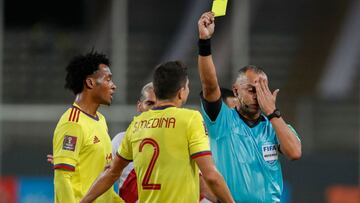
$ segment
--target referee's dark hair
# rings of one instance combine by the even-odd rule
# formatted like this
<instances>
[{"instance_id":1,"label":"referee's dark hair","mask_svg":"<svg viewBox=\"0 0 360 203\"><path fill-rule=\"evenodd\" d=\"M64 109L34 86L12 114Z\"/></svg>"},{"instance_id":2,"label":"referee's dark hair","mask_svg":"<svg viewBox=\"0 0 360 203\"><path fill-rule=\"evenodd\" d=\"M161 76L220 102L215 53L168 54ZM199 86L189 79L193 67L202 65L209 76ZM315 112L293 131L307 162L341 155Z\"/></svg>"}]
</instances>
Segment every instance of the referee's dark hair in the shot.
<instances>
[{"instance_id":1,"label":"referee's dark hair","mask_svg":"<svg viewBox=\"0 0 360 203\"><path fill-rule=\"evenodd\" d=\"M99 66L100 64L104 64L108 66L110 66L110 64L109 60L106 56L105 54L96 52L97 51L92 50L91 51L83 55L79 55L72 58L70 62L67 66L66 69L65 88L70 90L76 95L82 92L84 87L84 82L88 76L93 74L94 73L98 70L99 70Z\"/></svg>"},{"instance_id":2,"label":"referee's dark hair","mask_svg":"<svg viewBox=\"0 0 360 203\"><path fill-rule=\"evenodd\" d=\"M157 99L161 100L165 100L174 98L179 90L183 87L185 87L188 78L187 69L186 65L179 61L170 61L161 64L157 66L154 73L153 78L154 91Z\"/></svg>"}]
</instances>

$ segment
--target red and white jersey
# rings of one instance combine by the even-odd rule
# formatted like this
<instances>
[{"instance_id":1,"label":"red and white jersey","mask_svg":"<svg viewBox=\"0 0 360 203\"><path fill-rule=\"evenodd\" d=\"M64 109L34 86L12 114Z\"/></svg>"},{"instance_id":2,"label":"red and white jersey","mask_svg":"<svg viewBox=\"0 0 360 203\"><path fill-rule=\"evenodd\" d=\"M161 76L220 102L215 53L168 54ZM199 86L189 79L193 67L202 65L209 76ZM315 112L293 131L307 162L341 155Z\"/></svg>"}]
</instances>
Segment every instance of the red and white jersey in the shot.
<instances>
[{"instance_id":1,"label":"red and white jersey","mask_svg":"<svg viewBox=\"0 0 360 203\"><path fill-rule=\"evenodd\" d=\"M137 202L138 199L137 184L136 174L134 170L133 163L134 162L130 162L128 166L124 168L120 177L118 181L119 189L118 193L121 198L127 203L133 203ZM113 157L115 157L118 150L119 146L125 135L125 132L121 132L116 135L112 140L112 153Z\"/></svg>"},{"instance_id":2,"label":"red and white jersey","mask_svg":"<svg viewBox=\"0 0 360 203\"><path fill-rule=\"evenodd\" d=\"M200 201L200 203L210 203L212 202L206 199L207 198L202 198Z\"/></svg>"}]
</instances>

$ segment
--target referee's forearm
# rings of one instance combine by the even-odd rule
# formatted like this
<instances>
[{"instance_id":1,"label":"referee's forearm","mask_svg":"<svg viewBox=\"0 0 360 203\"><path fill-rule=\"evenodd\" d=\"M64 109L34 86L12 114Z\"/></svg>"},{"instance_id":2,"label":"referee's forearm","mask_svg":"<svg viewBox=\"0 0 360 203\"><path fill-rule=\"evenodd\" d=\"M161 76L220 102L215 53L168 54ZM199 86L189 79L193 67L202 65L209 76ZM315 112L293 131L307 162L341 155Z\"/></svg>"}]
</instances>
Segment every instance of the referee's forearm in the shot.
<instances>
[{"instance_id":1,"label":"referee's forearm","mask_svg":"<svg viewBox=\"0 0 360 203\"><path fill-rule=\"evenodd\" d=\"M281 118L275 118L271 119L271 122L273 126L280 143L281 152L287 157L292 160L296 160L301 158L302 155L301 144L297 137L288 126L284 120L280 117Z\"/></svg>"}]
</instances>

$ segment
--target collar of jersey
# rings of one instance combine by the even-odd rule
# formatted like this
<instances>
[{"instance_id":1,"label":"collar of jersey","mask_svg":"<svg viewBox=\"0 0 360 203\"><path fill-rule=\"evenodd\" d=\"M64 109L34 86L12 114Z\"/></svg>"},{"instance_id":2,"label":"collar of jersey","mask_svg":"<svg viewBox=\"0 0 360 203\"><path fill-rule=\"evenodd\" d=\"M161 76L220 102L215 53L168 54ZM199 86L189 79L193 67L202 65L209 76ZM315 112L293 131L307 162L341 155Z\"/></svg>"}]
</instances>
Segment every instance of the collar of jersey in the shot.
<instances>
[{"instance_id":1,"label":"collar of jersey","mask_svg":"<svg viewBox=\"0 0 360 203\"><path fill-rule=\"evenodd\" d=\"M251 121L247 119L243 116L241 115L239 111L235 108L235 109L239 116L244 122L248 127L252 128L257 126L261 121L265 121L266 120L264 116L265 115L260 114L260 117L254 122Z\"/></svg>"},{"instance_id":2,"label":"collar of jersey","mask_svg":"<svg viewBox=\"0 0 360 203\"><path fill-rule=\"evenodd\" d=\"M161 110L172 107L176 107L173 105L165 105L163 106L153 107L152 110Z\"/></svg>"},{"instance_id":3,"label":"collar of jersey","mask_svg":"<svg viewBox=\"0 0 360 203\"><path fill-rule=\"evenodd\" d=\"M91 118L97 121L99 121L99 118L97 114L95 115L97 116L93 116L87 113L81 109L79 105L78 105L74 102L72 106L74 108L78 109L79 110L86 115Z\"/></svg>"}]
</instances>

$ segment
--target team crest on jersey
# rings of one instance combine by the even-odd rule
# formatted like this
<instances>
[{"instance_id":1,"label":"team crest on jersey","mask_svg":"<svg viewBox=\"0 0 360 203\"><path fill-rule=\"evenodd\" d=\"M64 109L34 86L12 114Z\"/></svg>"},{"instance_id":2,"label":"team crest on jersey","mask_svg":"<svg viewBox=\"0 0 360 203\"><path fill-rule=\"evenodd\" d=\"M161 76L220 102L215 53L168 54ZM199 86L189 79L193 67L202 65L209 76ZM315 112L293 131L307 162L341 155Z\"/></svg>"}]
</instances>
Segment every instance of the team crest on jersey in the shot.
<instances>
[{"instance_id":1,"label":"team crest on jersey","mask_svg":"<svg viewBox=\"0 0 360 203\"><path fill-rule=\"evenodd\" d=\"M63 144L63 148L64 150L75 151L76 144L77 140L77 137L68 135L65 135L64 137Z\"/></svg>"},{"instance_id":2,"label":"team crest on jersey","mask_svg":"<svg viewBox=\"0 0 360 203\"><path fill-rule=\"evenodd\" d=\"M278 160L278 149L277 145L268 143L263 145L262 146L262 151L263 157L265 161L271 164Z\"/></svg>"}]
</instances>

